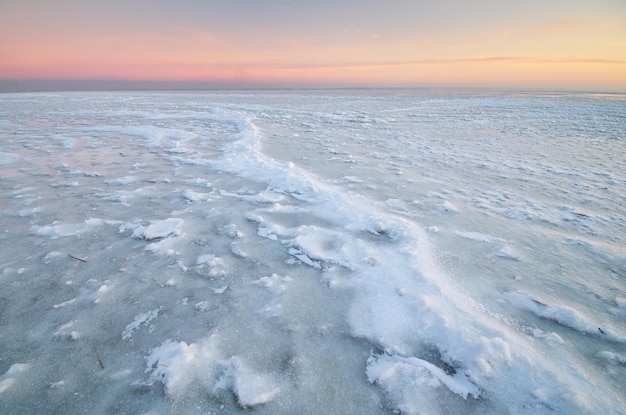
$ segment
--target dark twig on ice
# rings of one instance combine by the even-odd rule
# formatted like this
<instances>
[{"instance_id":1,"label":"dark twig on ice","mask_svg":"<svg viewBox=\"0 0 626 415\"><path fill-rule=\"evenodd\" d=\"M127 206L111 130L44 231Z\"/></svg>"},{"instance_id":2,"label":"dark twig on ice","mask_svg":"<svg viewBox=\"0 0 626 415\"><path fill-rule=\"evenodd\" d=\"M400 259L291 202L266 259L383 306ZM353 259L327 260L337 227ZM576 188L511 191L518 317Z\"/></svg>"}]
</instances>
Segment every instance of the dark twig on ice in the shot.
<instances>
[{"instance_id":1,"label":"dark twig on ice","mask_svg":"<svg viewBox=\"0 0 626 415\"><path fill-rule=\"evenodd\" d=\"M70 254L69 253L69 257L78 261L83 262L87 262L87 260L74 256Z\"/></svg>"},{"instance_id":2,"label":"dark twig on ice","mask_svg":"<svg viewBox=\"0 0 626 415\"><path fill-rule=\"evenodd\" d=\"M93 349L96 355L97 360L99 365L101 369L104 369L105 367L103 363L100 355L98 351L94 348Z\"/></svg>"}]
</instances>

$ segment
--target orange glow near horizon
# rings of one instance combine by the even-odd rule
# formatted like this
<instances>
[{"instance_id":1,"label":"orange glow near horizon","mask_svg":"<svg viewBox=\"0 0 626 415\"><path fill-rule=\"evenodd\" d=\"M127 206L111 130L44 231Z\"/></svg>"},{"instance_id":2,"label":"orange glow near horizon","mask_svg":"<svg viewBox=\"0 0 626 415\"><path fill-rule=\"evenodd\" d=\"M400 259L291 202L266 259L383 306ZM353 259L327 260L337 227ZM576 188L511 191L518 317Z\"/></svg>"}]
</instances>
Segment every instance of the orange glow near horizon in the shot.
<instances>
[{"instance_id":1,"label":"orange glow near horizon","mask_svg":"<svg viewBox=\"0 0 626 415\"><path fill-rule=\"evenodd\" d=\"M95 20L92 27L87 17L80 15L80 21L70 20L66 25L43 16L32 22L15 0L0 6L0 77L8 80L49 79L164 81L208 81L246 84L340 86L470 86L582 88L600 88L605 90L626 91L626 28L623 17L600 9L590 17L539 17L531 24L516 20L450 29L425 28L417 24L395 28L393 18L402 16L390 14L388 22L372 29L371 22L379 23L375 18L363 15L363 27L306 21L249 27L237 21L242 17L231 16L240 27L230 30L218 21L192 25L183 18L153 17L159 25L139 19L137 25ZM305 17L289 14L292 19ZM22 0L28 3L39 3L34 0ZM445 21L447 14L438 17Z\"/></svg>"}]
</instances>

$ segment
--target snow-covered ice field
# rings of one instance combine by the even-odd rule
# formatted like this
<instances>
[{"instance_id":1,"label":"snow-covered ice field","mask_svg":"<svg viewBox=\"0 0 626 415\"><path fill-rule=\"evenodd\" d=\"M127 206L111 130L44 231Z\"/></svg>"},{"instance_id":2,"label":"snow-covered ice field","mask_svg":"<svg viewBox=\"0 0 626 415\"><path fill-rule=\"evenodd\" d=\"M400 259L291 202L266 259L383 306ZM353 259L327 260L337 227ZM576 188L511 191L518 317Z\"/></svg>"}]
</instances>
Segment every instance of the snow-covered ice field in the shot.
<instances>
[{"instance_id":1,"label":"snow-covered ice field","mask_svg":"<svg viewBox=\"0 0 626 415\"><path fill-rule=\"evenodd\" d=\"M234 414L626 414L626 95L405 90L282 92L3 94L0 103L0 414Z\"/></svg>"}]
</instances>

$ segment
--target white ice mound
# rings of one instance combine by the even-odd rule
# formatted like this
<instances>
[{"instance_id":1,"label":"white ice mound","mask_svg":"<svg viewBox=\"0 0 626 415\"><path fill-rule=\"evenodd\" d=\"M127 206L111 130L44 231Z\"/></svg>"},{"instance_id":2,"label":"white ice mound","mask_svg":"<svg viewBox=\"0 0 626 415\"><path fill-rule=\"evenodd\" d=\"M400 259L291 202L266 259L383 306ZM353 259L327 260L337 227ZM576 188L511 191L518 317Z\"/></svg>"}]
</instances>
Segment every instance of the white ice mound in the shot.
<instances>
[{"instance_id":1,"label":"white ice mound","mask_svg":"<svg viewBox=\"0 0 626 415\"><path fill-rule=\"evenodd\" d=\"M209 394L218 397L222 391L230 391L235 394L240 405L247 408L266 403L272 400L279 394L280 390L276 382L271 376L256 372L251 368L238 356L224 358L218 347L216 336L211 336L198 343L174 342L167 342L155 349L147 359L148 372L152 381L158 380L163 383L167 395L173 400L182 400L188 394L200 387Z\"/></svg>"},{"instance_id":2,"label":"white ice mound","mask_svg":"<svg viewBox=\"0 0 626 415\"><path fill-rule=\"evenodd\" d=\"M214 196L210 193L200 192L196 192L189 189L183 193L183 197L190 203L208 201Z\"/></svg>"},{"instance_id":3,"label":"white ice mound","mask_svg":"<svg viewBox=\"0 0 626 415\"><path fill-rule=\"evenodd\" d=\"M505 299L514 306L531 312L540 317L552 320L560 324L585 333L597 335L616 342L626 342L626 337L616 334L613 329L606 327L602 327L588 318L578 311L565 306L555 305L549 305L534 299L526 294L518 292L504 293Z\"/></svg>"},{"instance_id":4,"label":"white ice mound","mask_svg":"<svg viewBox=\"0 0 626 415\"><path fill-rule=\"evenodd\" d=\"M203 254L198 257L196 261L197 267L199 269L204 268L208 268L208 275L211 277L225 276L227 272L227 267L226 263L223 258L214 256L213 254Z\"/></svg>"},{"instance_id":5,"label":"white ice mound","mask_svg":"<svg viewBox=\"0 0 626 415\"><path fill-rule=\"evenodd\" d=\"M626 365L626 356L621 354L608 351L601 351L596 354L596 357L601 358L613 363L617 364Z\"/></svg>"},{"instance_id":6,"label":"white ice mound","mask_svg":"<svg viewBox=\"0 0 626 415\"><path fill-rule=\"evenodd\" d=\"M4 393L12 387L15 383L17 378L30 367L28 364L24 364L16 363L11 366L0 378L0 394Z\"/></svg>"},{"instance_id":7,"label":"white ice mound","mask_svg":"<svg viewBox=\"0 0 626 415\"><path fill-rule=\"evenodd\" d=\"M149 240L164 238L171 235L180 235L183 222L183 220L179 218L169 218L164 220L154 221L146 227L141 226L136 228L133 233L133 237Z\"/></svg>"},{"instance_id":8,"label":"white ice mound","mask_svg":"<svg viewBox=\"0 0 626 415\"><path fill-rule=\"evenodd\" d=\"M388 386L397 392L404 393L404 387L409 386L414 390L423 384L432 387L438 387L444 385L453 392L466 399L471 394L475 399L481 394L479 388L460 372L449 374L439 367L425 360L414 357L404 357L393 355L373 355L368 360L366 373L370 383L379 382L383 387Z\"/></svg>"}]
</instances>

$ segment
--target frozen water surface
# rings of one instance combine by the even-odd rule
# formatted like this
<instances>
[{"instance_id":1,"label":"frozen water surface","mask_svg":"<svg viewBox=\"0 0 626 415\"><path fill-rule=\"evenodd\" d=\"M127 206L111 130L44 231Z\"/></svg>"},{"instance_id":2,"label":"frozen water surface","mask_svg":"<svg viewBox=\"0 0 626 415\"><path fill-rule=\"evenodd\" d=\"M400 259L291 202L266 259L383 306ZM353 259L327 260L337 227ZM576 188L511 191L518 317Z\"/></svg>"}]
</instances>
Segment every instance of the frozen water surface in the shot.
<instances>
[{"instance_id":1,"label":"frozen water surface","mask_svg":"<svg viewBox=\"0 0 626 415\"><path fill-rule=\"evenodd\" d=\"M626 95L498 93L383 90L307 92L6 94L0 97L0 216L0 413L180 414L385 414L626 413Z\"/></svg>"}]
</instances>

